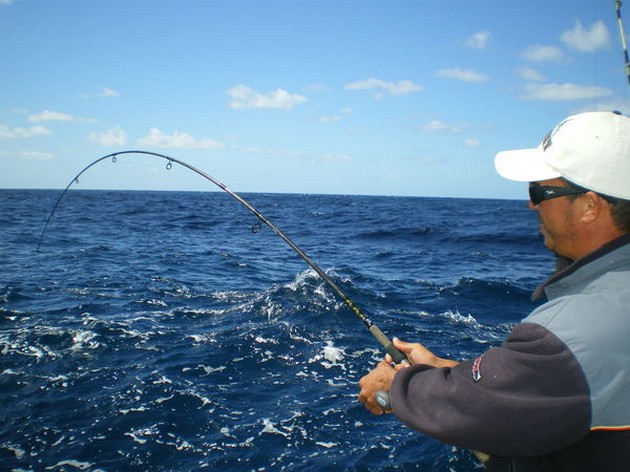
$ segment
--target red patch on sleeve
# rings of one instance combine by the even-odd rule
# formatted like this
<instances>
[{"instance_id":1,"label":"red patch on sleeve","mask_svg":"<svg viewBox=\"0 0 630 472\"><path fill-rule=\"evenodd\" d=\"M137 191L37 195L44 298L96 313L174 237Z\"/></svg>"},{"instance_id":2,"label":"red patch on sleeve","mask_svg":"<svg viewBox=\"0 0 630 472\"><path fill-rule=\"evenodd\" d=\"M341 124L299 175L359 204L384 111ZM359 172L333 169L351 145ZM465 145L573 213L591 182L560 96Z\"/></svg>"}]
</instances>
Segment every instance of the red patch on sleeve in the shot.
<instances>
[{"instance_id":1,"label":"red patch on sleeve","mask_svg":"<svg viewBox=\"0 0 630 472\"><path fill-rule=\"evenodd\" d=\"M472 378L475 383L479 381L482 377L480 369L483 356L482 354L481 356L477 357L474 362L472 368Z\"/></svg>"}]
</instances>

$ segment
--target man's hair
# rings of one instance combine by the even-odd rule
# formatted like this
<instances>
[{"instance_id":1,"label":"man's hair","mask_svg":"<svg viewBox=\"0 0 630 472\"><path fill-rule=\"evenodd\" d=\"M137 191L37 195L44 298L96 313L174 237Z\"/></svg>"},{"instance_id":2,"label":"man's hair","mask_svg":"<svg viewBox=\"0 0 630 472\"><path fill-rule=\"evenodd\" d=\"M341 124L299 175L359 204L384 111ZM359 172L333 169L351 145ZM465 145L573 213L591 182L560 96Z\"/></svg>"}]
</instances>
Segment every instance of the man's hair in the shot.
<instances>
[{"instance_id":1,"label":"man's hair","mask_svg":"<svg viewBox=\"0 0 630 472\"><path fill-rule=\"evenodd\" d=\"M616 227L624 233L630 233L630 200L626 200L609 196L596 192L601 197L611 204L611 216ZM579 186L564 178L562 179L568 187L586 192L590 191L589 189ZM579 195L571 195L567 197L574 200L579 197Z\"/></svg>"}]
</instances>

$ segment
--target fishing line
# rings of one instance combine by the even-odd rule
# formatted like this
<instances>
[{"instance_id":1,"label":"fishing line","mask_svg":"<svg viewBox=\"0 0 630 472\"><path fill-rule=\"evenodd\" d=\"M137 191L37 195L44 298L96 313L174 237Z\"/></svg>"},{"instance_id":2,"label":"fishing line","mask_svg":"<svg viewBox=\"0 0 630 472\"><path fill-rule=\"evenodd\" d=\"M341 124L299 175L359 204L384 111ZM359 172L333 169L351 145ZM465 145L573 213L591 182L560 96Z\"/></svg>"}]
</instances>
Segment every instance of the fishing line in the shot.
<instances>
[{"instance_id":1,"label":"fishing line","mask_svg":"<svg viewBox=\"0 0 630 472\"><path fill-rule=\"evenodd\" d=\"M120 156L131 154L139 154L161 158L167 160L166 169L171 170L174 162L196 173L209 181L227 193L258 218L257 222L251 228L252 232L256 233L260 231L262 222L266 225L302 258L322 279L340 298L363 323L374 337L391 357L396 364L406 361L406 357L402 352L395 348L392 342L381 330L327 274L286 235L281 231L269 220L248 202L239 195L231 190L224 184L205 172L181 160L165 155L153 152L136 150L130 150L109 154L101 157L92 162L79 172L67 185L56 201L46 221L36 249L39 250L47 228L53 216L63 197L74 183L79 183L80 176L100 162L109 159L115 164Z\"/></svg>"}]
</instances>

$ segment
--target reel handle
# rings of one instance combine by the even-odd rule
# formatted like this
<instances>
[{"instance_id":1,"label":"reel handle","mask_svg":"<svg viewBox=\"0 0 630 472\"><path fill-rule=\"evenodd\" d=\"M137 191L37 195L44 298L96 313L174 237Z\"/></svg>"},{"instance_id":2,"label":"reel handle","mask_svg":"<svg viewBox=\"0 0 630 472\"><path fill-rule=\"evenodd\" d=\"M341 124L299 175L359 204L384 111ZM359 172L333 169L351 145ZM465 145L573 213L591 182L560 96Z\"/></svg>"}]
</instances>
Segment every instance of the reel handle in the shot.
<instances>
[{"instance_id":1,"label":"reel handle","mask_svg":"<svg viewBox=\"0 0 630 472\"><path fill-rule=\"evenodd\" d=\"M378 391L376 394L375 399L377 404L382 408L383 412L390 412L391 410L391 406L390 402L389 393L386 391Z\"/></svg>"}]
</instances>

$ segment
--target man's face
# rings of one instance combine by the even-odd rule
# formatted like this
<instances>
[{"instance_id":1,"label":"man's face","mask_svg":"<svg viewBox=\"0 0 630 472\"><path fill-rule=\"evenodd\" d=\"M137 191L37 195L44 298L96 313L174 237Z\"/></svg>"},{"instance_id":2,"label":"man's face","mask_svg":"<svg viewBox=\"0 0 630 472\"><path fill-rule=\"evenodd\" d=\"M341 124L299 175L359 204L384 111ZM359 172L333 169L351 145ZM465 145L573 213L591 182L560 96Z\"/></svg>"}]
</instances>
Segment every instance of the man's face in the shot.
<instances>
[{"instance_id":1,"label":"man's face","mask_svg":"<svg viewBox=\"0 0 630 472\"><path fill-rule=\"evenodd\" d=\"M538 205L533 205L530 200L530 207L538 212L540 223L540 231L544 238L545 245L549 250L573 260L577 258L576 249L578 241L577 225L578 219L577 213L574 209L575 200L565 196L541 201ZM566 184L560 179L552 179L539 182L540 185L566 187Z\"/></svg>"}]
</instances>

